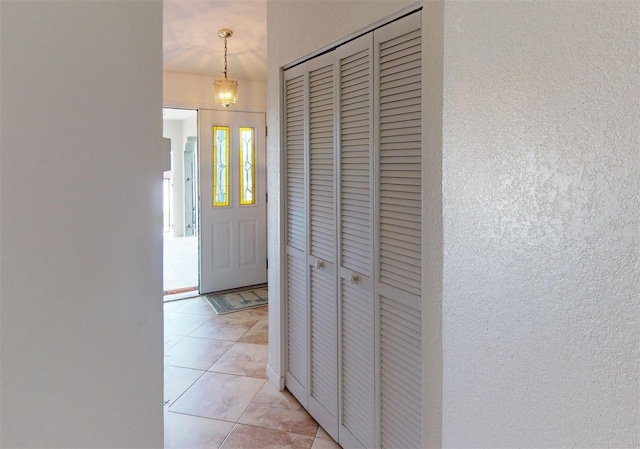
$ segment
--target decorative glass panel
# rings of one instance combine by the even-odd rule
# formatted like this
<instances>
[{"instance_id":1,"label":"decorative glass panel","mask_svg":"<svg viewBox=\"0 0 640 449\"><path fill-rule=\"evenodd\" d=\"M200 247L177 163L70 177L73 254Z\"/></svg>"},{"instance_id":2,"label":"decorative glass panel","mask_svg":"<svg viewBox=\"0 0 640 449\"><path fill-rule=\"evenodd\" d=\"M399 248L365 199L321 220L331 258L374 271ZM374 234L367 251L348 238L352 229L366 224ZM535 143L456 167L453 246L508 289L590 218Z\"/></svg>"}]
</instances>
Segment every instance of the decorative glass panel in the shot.
<instances>
[{"instance_id":1,"label":"decorative glass panel","mask_svg":"<svg viewBox=\"0 0 640 449\"><path fill-rule=\"evenodd\" d=\"M240 205L250 205L255 204L254 190L255 188L255 149L254 128L244 127L239 128L240 153Z\"/></svg>"},{"instance_id":2,"label":"decorative glass panel","mask_svg":"<svg viewBox=\"0 0 640 449\"><path fill-rule=\"evenodd\" d=\"M213 178L212 182L213 188L213 207L229 206L229 127L223 126L213 126Z\"/></svg>"}]
</instances>

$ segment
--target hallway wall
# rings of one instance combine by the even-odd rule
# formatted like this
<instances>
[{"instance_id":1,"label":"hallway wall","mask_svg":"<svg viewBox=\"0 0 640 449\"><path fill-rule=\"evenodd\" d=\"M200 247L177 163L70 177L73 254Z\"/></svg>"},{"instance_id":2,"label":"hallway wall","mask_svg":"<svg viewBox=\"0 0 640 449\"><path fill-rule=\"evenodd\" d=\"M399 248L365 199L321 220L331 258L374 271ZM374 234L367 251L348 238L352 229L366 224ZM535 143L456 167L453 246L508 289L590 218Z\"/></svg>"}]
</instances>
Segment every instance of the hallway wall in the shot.
<instances>
[{"instance_id":1,"label":"hallway wall","mask_svg":"<svg viewBox=\"0 0 640 449\"><path fill-rule=\"evenodd\" d=\"M538 447L640 447L640 286L638 270L640 163L638 152L640 113L638 34L640 27L640 2L492 2L458 1L445 3L444 120L443 157L444 258L443 329L444 374L443 443L445 447Z\"/></svg>"},{"instance_id":2,"label":"hallway wall","mask_svg":"<svg viewBox=\"0 0 640 449\"><path fill-rule=\"evenodd\" d=\"M90 447L159 447L163 446L162 229L162 108L162 2L15 2L1 1L0 6L0 77L2 132L0 136L0 364L0 446L10 448L33 447L85 448Z\"/></svg>"},{"instance_id":3,"label":"hallway wall","mask_svg":"<svg viewBox=\"0 0 640 449\"><path fill-rule=\"evenodd\" d=\"M425 1L423 14L424 130L425 143L424 244L423 347L423 368L425 446L464 447L639 447L640 301L638 271L638 196L640 173L638 153L638 38L640 3L632 1L609 2ZM281 235L280 172L280 68L351 34L412 2L378 1L333 1L329 9L323 1L273 1L268 2L269 241L279 244ZM284 372L283 343L279 303L272 301L270 305L269 365L273 382ZM270 297L281 297L279 270L269 270ZM270 245L269 264L280 266L280 244Z\"/></svg>"}]
</instances>

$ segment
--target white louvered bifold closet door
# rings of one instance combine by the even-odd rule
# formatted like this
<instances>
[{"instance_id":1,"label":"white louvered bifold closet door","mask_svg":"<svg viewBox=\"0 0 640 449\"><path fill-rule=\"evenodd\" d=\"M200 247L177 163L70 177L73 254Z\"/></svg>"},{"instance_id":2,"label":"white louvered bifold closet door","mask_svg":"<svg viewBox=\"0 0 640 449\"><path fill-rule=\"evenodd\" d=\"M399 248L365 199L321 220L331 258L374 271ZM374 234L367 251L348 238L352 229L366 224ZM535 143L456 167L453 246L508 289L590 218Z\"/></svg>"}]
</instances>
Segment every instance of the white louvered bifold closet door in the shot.
<instances>
[{"instance_id":1,"label":"white louvered bifold closet door","mask_svg":"<svg viewBox=\"0 0 640 449\"><path fill-rule=\"evenodd\" d=\"M413 14L380 29L374 35L377 65L377 87L376 110L378 145L378 164L377 213L378 227L376 259L377 263L376 289L379 300L380 389L380 448L422 448L421 421L422 414L421 373L421 249L421 214L422 169L421 162L422 147L421 138L421 14Z\"/></svg>"},{"instance_id":2,"label":"white louvered bifold closet door","mask_svg":"<svg viewBox=\"0 0 640 449\"><path fill-rule=\"evenodd\" d=\"M372 278L373 244L372 216L373 210L373 79L373 36L368 34L340 47L336 51L338 70L338 119L339 133L338 142L339 212L338 216L339 254L340 356L341 366L339 443L346 448L374 448L375 408L374 380L375 372L375 344L374 315L375 309Z\"/></svg>"},{"instance_id":3,"label":"white louvered bifold closet door","mask_svg":"<svg viewBox=\"0 0 640 449\"><path fill-rule=\"evenodd\" d=\"M307 261L306 176L305 144L306 128L305 120L306 100L306 82L304 70L300 67L285 72L284 89L284 152L285 168L284 172L286 229L285 233L286 247L286 282L285 295L286 301L287 333L286 346L287 362L286 383L288 388L305 407L306 405L308 378L308 314L307 299L308 295L307 284Z\"/></svg>"},{"instance_id":4,"label":"white louvered bifold closet door","mask_svg":"<svg viewBox=\"0 0 640 449\"><path fill-rule=\"evenodd\" d=\"M395 21L284 71L283 85L284 113L284 193L286 257L282 265L285 276L287 387L317 421L343 448L422 448L421 332L421 219L422 215L421 66L420 12Z\"/></svg>"},{"instance_id":5,"label":"white louvered bifold closet door","mask_svg":"<svg viewBox=\"0 0 640 449\"><path fill-rule=\"evenodd\" d=\"M334 89L335 81L333 54L318 57L306 64L309 89L309 221L310 250L308 259L310 272L309 278L310 288L309 302L310 312L310 385L308 399L308 410L330 435L337 435L338 397L338 368L337 327L338 315L336 285L336 220L335 207L336 199L335 176L335 121Z\"/></svg>"}]
</instances>

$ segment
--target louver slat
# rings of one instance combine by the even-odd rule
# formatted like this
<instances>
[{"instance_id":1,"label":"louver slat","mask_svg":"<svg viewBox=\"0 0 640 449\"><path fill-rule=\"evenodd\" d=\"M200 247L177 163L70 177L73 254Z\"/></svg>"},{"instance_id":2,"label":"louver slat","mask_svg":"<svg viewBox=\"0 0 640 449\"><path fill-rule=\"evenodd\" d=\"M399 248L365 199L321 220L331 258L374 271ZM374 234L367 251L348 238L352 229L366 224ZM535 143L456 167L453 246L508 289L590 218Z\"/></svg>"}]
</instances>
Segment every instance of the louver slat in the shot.
<instances>
[{"instance_id":1,"label":"louver slat","mask_svg":"<svg viewBox=\"0 0 640 449\"><path fill-rule=\"evenodd\" d=\"M369 68L370 62L370 50L365 49L341 60L340 71L340 114L341 132L340 136L341 158L341 226L342 236L341 249L342 267L370 276L371 266L370 247L371 249L370 172L370 90L371 76ZM357 103L350 94L357 91ZM351 238L355 233L357 238Z\"/></svg>"},{"instance_id":2,"label":"louver slat","mask_svg":"<svg viewBox=\"0 0 640 449\"><path fill-rule=\"evenodd\" d=\"M309 101L308 110L309 130L308 143L309 171L308 175L309 195L309 252L308 257L319 262L317 266L310 268L310 292L309 303L310 341L309 364L310 368L309 405L310 411L318 421L332 434L337 435L338 377L337 347L338 341L336 275L335 267L336 253L336 198L334 150L335 142L334 68L333 61L326 63L319 59L308 71L308 83Z\"/></svg>"},{"instance_id":3,"label":"louver slat","mask_svg":"<svg viewBox=\"0 0 640 449\"><path fill-rule=\"evenodd\" d=\"M419 67L421 63L420 34L419 30L380 44L380 110L380 199L380 281L415 295L421 295L421 243L414 240L411 244L403 243L403 235L420 235L421 223L421 127L420 115L415 113L421 108L421 78L419 72L407 72L406 67ZM411 114L411 120L398 120L406 113Z\"/></svg>"},{"instance_id":4,"label":"louver slat","mask_svg":"<svg viewBox=\"0 0 640 449\"><path fill-rule=\"evenodd\" d=\"M306 342L307 338L306 327L307 318L305 278L306 263L302 260L287 256L287 317L288 325L287 342L288 372L295 377L298 382L302 385L306 385L307 369Z\"/></svg>"},{"instance_id":5,"label":"louver slat","mask_svg":"<svg viewBox=\"0 0 640 449\"><path fill-rule=\"evenodd\" d=\"M337 342L337 317L336 300L334 292L335 288L335 274L322 270L312 269L310 279L312 300L310 306L311 326L311 395L326 409L331 412L337 410L337 391L336 387L337 373L337 359L335 349Z\"/></svg>"},{"instance_id":6,"label":"louver slat","mask_svg":"<svg viewBox=\"0 0 640 449\"><path fill-rule=\"evenodd\" d=\"M373 447L372 417L373 403L372 387L374 383L373 374L373 362L371 344L373 336L373 320L371 304L371 292L352 285L343 280L342 285L342 346L343 354L342 377L342 407L343 412L342 421L345 427L366 447Z\"/></svg>"},{"instance_id":7,"label":"louver slat","mask_svg":"<svg viewBox=\"0 0 640 449\"><path fill-rule=\"evenodd\" d=\"M334 131L333 118L334 114L333 103L333 66L329 65L309 72L309 91L310 107L309 112L310 144L309 148L310 162L310 232L311 254L332 263L335 261L335 213L334 198L335 194L334 179Z\"/></svg>"},{"instance_id":8,"label":"louver slat","mask_svg":"<svg viewBox=\"0 0 640 449\"><path fill-rule=\"evenodd\" d=\"M420 311L406 306L397 301L382 297L380 318L381 334L381 441L384 448L414 448L421 447L421 317Z\"/></svg>"},{"instance_id":9,"label":"louver slat","mask_svg":"<svg viewBox=\"0 0 640 449\"><path fill-rule=\"evenodd\" d=\"M284 142L285 181L284 190L287 252L285 258L285 273L286 285L285 289L287 332L286 340L287 368L287 381L289 389L305 404L308 386L308 315L306 245L308 236L306 216L306 200L307 192L305 182L306 171L305 164L305 78L303 74L289 76L284 85L284 119L285 123Z\"/></svg>"},{"instance_id":10,"label":"louver slat","mask_svg":"<svg viewBox=\"0 0 640 449\"><path fill-rule=\"evenodd\" d=\"M377 212L379 218L377 284L379 289L386 292L380 298L380 367L380 446L385 449L422 447L422 391L422 339L420 302L422 265L422 161L421 102L421 34L419 29L407 32L403 31L420 25L413 21L413 25L397 26L396 31L402 29L404 34L388 34L389 39L377 38L380 76L379 82L378 123L377 137L379 146L378 172L379 182Z\"/></svg>"},{"instance_id":11,"label":"louver slat","mask_svg":"<svg viewBox=\"0 0 640 449\"><path fill-rule=\"evenodd\" d=\"M370 277L372 269L371 151L371 47L366 48L340 59L340 218L341 240L340 245L341 267ZM374 360L373 299L371 291L357 284L353 285L341 278L341 338L342 360L341 386L342 400L342 424L364 448L374 447Z\"/></svg>"},{"instance_id":12,"label":"louver slat","mask_svg":"<svg viewBox=\"0 0 640 449\"><path fill-rule=\"evenodd\" d=\"M303 106L304 98L304 79L301 75L286 81L285 88L285 94L286 148L286 177L287 245L304 252L306 243L304 161L304 110Z\"/></svg>"}]
</instances>

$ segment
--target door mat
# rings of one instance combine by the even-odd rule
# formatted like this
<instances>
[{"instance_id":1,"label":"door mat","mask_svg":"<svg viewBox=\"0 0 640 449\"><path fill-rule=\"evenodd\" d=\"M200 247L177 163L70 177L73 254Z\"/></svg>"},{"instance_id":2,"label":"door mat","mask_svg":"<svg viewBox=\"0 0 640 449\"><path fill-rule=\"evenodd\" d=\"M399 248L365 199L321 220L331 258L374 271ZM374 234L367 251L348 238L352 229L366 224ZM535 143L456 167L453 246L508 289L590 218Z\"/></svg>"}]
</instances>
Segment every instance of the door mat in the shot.
<instances>
[{"instance_id":1,"label":"door mat","mask_svg":"<svg viewBox=\"0 0 640 449\"><path fill-rule=\"evenodd\" d=\"M251 287L250 289L213 293L205 295L206 299L213 308L217 315L221 315L243 310L264 306L268 304L268 292L266 286L262 285L257 287Z\"/></svg>"}]
</instances>

